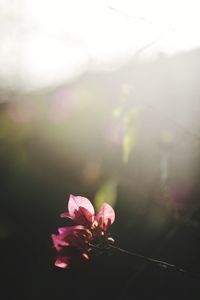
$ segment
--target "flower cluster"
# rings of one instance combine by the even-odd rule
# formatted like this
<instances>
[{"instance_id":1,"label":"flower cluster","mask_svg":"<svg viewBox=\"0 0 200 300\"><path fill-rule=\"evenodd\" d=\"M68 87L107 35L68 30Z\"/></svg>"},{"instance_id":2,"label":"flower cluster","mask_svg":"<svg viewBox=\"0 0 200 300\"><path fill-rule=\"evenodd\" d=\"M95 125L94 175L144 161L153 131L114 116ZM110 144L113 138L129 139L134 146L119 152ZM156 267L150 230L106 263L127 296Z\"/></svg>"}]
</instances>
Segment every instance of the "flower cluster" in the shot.
<instances>
[{"instance_id":1,"label":"flower cluster","mask_svg":"<svg viewBox=\"0 0 200 300\"><path fill-rule=\"evenodd\" d=\"M66 227L58 228L58 234L51 234L54 246L58 253L58 255L55 262L55 266L62 268L71 268L78 267L83 264L90 259L91 255L96 251L97 252L101 249L106 247L113 241L109 234L108 230L110 225L114 222L115 218L115 213L113 209L109 204L105 203L102 205L97 215L95 215L94 207L88 199L84 197L70 195L68 206L68 212L62 213L61 216L63 218L69 218L73 220L77 225Z\"/></svg>"}]
</instances>

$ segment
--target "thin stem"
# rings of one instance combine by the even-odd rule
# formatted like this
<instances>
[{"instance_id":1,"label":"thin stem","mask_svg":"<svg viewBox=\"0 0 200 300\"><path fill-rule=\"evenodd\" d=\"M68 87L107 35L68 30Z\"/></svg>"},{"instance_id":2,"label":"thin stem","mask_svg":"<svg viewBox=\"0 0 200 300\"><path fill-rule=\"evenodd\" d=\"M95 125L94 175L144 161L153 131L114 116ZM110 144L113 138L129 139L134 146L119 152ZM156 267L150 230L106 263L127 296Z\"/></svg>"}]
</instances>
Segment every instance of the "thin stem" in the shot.
<instances>
[{"instance_id":1,"label":"thin stem","mask_svg":"<svg viewBox=\"0 0 200 300\"><path fill-rule=\"evenodd\" d=\"M177 271L182 273L186 273L187 271L175 265L160 260L154 259L150 257L145 256L138 253L128 251L124 249L118 247L111 244L108 245L108 248L102 248L96 245L94 245L90 243L87 244L91 247L91 248L103 251L105 250L109 250L110 248L122 253L132 256L133 256L146 261L152 263L156 264L164 268L170 268Z\"/></svg>"},{"instance_id":2,"label":"thin stem","mask_svg":"<svg viewBox=\"0 0 200 300\"><path fill-rule=\"evenodd\" d=\"M186 273L186 270L182 269L183 268L177 267L177 266L163 261L154 259L137 253L128 251L120 248L113 245L109 245L109 247L114 249L122 253L136 257L152 263L157 264L164 268L170 268L183 273Z\"/></svg>"}]
</instances>

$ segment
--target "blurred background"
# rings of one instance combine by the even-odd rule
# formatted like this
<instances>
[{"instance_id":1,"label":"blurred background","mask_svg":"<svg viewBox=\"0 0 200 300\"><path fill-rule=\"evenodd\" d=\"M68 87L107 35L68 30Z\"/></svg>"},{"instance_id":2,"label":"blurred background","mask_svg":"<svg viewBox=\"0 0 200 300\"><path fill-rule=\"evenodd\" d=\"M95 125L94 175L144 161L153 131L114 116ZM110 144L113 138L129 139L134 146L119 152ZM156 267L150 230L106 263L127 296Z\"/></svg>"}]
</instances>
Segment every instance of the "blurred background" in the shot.
<instances>
[{"instance_id":1,"label":"blurred background","mask_svg":"<svg viewBox=\"0 0 200 300\"><path fill-rule=\"evenodd\" d=\"M169 262L184 268L193 273L199 273L200 233L200 79L200 50L198 1L117 1L66 1L0 0L0 175L1 179L0 194L0 239L1 289L2 299L111 299L190 299L195 300L200 298L199 278L194 277L161 268L122 254L104 255L90 262L85 268L78 270L62 270L53 266L55 254L50 237L61 226L69 225L68 221L59 218L59 214L66 210L69 194L85 196L91 200L97 210L103 202L111 203L116 212L116 220L110 231L119 247Z\"/></svg>"}]
</instances>

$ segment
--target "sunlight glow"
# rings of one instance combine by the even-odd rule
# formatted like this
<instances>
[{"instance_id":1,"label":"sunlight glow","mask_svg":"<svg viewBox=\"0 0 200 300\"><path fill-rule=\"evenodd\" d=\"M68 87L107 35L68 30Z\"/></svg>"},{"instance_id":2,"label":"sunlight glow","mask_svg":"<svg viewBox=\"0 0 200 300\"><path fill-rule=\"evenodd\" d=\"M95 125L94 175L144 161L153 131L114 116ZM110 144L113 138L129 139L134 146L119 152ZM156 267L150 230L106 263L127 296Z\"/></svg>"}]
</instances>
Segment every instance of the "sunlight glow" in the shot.
<instances>
[{"instance_id":1,"label":"sunlight glow","mask_svg":"<svg viewBox=\"0 0 200 300\"><path fill-rule=\"evenodd\" d=\"M25 85L30 88L39 88L58 84L72 79L83 73L87 69L101 69L108 70L139 54L143 58L148 58L160 53L169 54L199 47L200 41L198 30L200 23L198 14L199 3L195 0L190 1L170 0L165 2L156 0L149 1L145 0L138 1L124 0L87 0L83 1L79 0L68 1L64 0L29 0L20 2L15 0L11 2L0 1L0 18L5 23L1 30L0 62L2 67L0 74L3 80L9 77L10 83L17 80L21 80L21 87ZM13 28L13 35L8 36L8 32Z\"/></svg>"}]
</instances>

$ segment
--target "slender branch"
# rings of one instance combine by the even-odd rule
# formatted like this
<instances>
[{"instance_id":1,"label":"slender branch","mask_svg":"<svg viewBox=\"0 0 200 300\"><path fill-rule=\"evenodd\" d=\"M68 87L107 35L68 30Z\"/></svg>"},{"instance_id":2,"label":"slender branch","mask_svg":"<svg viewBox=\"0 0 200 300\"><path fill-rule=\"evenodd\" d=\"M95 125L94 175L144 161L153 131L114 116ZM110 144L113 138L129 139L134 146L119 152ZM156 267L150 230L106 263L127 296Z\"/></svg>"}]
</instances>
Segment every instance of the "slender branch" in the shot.
<instances>
[{"instance_id":1,"label":"slender branch","mask_svg":"<svg viewBox=\"0 0 200 300\"><path fill-rule=\"evenodd\" d=\"M183 273L186 273L187 271L175 265L159 260L148 257L137 253L128 251L120 248L113 245L109 245L109 247L114 249L122 253L136 257L149 262L152 263L156 264L164 268L170 268Z\"/></svg>"},{"instance_id":2,"label":"slender branch","mask_svg":"<svg viewBox=\"0 0 200 300\"><path fill-rule=\"evenodd\" d=\"M131 252L113 245L112 244L108 244L107 247L101 247L97 245L94 245L90 243L87 245L94 249L102 251L113 249L119 252L132 256L136 257L145 261L151 263L158 265L163 268L168 269L169 269L182 273L184 273L190 276L195 278L199 278L200 276L200 274L187 271L177 266L164 261L152 258L135 252Z\"/></svg>"},{"instance_id":3,"label":"slender branch","mask_svg":"<svg viewBox=\"0 0 200 300\"><path fill-rule=\"evenodd\" d=\"M127 14L121 11L116 8L109 5L106 6L111 10L112 10L121 15L127 18L132 18L130 19L138 20L148 23L152 25L153 23L153 22L143 17L139 17Z\"/></svg>"},{"instance_id":4,"label":"slender branch","mask_svg":"<svg viewBox=\"0 0 200 300\"><path fill-rule=\"evenodd\" d=\"M165 30L166 31L158 36L158 37L151 41L147 43L137 50L134 56L137 57L144 51L149 48L153 46L159 42L169 31L173 32L175 29L171 27L169 27ZM115 12L123 16L123 17L135 20L138 20L146 23L150 25L155 25L159 26L159 23L157 24L154 22L144 17L139 17L127 14L116 8L112 6L108 5L107 4L107 8L114 11Z\"/></svg>"}]
</instances>

